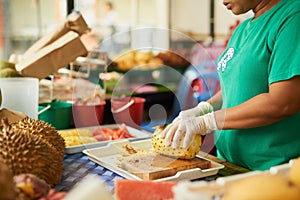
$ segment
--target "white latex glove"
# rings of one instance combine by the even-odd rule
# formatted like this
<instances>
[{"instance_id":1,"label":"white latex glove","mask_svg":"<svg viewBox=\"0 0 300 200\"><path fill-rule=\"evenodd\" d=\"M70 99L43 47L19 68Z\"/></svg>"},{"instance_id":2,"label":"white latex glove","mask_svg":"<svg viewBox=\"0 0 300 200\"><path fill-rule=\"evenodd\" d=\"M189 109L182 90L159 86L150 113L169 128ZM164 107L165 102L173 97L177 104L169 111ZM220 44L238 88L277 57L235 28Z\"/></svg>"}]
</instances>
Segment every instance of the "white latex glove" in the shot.
<instances>
[{"instance_id":1,"label":"white latex glove","mask_svg":"<svg viewBox=\"0 0 300 200\"><path fill-rule=\"evenodd\" d=\"M198 134L203 135L205 135L212 132L213 131L218 129L217 126L213 111L212 112L201 116L194 117L196 116L189 117L176 122L176 126L172 124L168 131L166 133L165 139L166 143L165 146L170 146L172 142L172 148L178 148L181 139L184 137L183 148L187 148L191 142L192 139L194 135Z\"/></svg>"},{"instance_id":2,"label":"white latex glove","mask_svg":"<svg viewBox=\"0 0 300 200\"><path fill-rule=\"evenodd\" d=\"M180 121L189 117L194 117L203 115L209 113L213 111L213 109L212 105L206 102L200 102L196 107L186 110L180 112L178 116L174 119L172 123L164 129L160 136L161 138L165 138L167 132L177 129ZM173 132L175 131L171 131Z\"/></svg>"},{"instance_id":3,"label":"white latex glove","mask_svg":"<svg viewBox=\"0 0 300 200\"><path fill-rule=\"evenodd\" d=\"M196 107L186 110L180 112L178 117L176 118L184 118L194 116L198 116L206 114L213 111L213 109L212 105L211 105L207 102L200 102Z\"/></svg>"}]
</instances>

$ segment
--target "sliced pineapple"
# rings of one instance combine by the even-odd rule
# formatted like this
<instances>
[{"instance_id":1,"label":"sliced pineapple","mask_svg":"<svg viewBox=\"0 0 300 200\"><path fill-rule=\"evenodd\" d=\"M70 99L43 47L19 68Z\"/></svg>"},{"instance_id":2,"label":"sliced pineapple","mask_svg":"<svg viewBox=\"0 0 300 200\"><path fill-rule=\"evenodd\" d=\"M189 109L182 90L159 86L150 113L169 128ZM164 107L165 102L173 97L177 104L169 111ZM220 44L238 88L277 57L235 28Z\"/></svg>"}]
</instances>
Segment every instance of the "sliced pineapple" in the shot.
<instances>
[{"instance_id":1,"label":"sliced pineapple","mask_svg":"<svg viewBox=\"0 0 300 200\"><path fill-rule=\"evenodd\" d=\"M93 137L93 134L91 130L87 129L70 129L66 130L61 130L57 132L63 137L66 147L69 147L79 145L87 144L97 142L97 139Z\"/></svg>"},{"instance_id":2,"label":"sliced pineapple","mask_svg":"<svg viewBox=\"0 0 300 200\"><path fill-rule=\"evenodd\" d=\"M64 137L65 143L67 148L68 147L73 146L86 144L93 143L97 142L96 138L92 137L84 136L81 137L77 136L67 136L69 137Z\"/></svg>"},{"instance_id":3,"label":"sliced pineapple","mask_svg":"<svg viewBox=\"0 0 300 200\"><path fill-rule=\"evenodd\" d=\"M91 137L93 136L93 134L91 130L87 129L70 129L66 130L61 130L57 132L64 138L65 137L76 136Z\"/></svg>"},{"instance_id":4,"label":"sliced pineapple","mask_svg":"<svg viewBox=\"0 0 300 200\"><path fill-rule=\"evenodd\" d=\"M165 155L171 156L173 157L177 157L181 159L191 159L195 157L196 155L200 150L202 139L200 135L195 135L189 147L187 148L182 148L183 144L183 140L180 141L179 147L175 149L170 146L171 147L166 147L165 144L165 139L161 139L160 136L161 132L163 131L166 126L158 126L152 136L152 146L155 152Z\"/></svg>"}]
</instances>

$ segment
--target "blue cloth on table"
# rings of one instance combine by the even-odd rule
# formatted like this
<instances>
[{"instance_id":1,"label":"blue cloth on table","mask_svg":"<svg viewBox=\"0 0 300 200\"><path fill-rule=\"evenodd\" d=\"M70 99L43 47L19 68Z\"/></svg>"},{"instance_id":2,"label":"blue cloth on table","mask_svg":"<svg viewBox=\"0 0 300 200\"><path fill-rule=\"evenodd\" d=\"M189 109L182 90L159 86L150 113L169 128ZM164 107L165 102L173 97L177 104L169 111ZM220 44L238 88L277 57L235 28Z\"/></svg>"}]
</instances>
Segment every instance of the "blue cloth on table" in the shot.
<instances>
[{"instance_id":1,"label":"blue cloth on table","mask_svg":"<svg viewBox=\"0 0 300 200\"><path fill-rule=\"evenodd\" d=\"M69 191L79 182L86 176L90 174L98 175L100 179L106 183L111 191L114 189L114 180L118 179L122 179L124 178L115 173L99 165L94 162L89 160L88 156L82 153L76 153L74 154L66 154L63 163L63 173L61 178L61 182L54 187L58 191L63 191L67 192Z\"/></svg>"}]
</instances>

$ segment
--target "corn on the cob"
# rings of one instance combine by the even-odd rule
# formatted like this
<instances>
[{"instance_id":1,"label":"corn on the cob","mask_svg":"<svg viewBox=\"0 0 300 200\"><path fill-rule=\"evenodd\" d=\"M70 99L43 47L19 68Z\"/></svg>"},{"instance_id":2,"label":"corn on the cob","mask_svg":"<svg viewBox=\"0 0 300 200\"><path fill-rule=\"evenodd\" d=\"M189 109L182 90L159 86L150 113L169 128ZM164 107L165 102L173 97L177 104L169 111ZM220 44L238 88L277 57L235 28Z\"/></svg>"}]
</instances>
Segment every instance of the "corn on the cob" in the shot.
<instances>
[{"instance_id":1,"label":"corn on the cob","mask_svg":"<svg viewBox=\"0 0 300 200\"><path fill-rule=\"evenodd\" d=\"M187 148L182 148L183 144L183 140L180 141L179 147L175 149L170 146L171 147L166 147L165 144L165 139L161 139L159 134L163 131L166 126L158 126L152 136L152 146L155 152L166 155L174 157L177 157L181 159L190 159L194 158L199 151L201 146L202 140L201 136L199 135L195 135L189 147Z\"/></svg>"}]
</instances>

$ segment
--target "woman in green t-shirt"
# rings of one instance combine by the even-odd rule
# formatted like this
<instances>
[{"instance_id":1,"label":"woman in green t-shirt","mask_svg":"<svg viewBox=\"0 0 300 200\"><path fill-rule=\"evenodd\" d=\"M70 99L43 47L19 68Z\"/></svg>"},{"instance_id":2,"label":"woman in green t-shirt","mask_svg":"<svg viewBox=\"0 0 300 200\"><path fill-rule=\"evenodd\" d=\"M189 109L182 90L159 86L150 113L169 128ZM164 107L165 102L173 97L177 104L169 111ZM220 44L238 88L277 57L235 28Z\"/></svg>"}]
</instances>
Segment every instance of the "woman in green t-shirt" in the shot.
<instances>
[{"instance_id":1,"label":"woman in green t-shirt","mask_svg":"<svg viewBox=\"0 0 300 200\"><path fill-rule=\"evenodd\" d=\"M187 147L195 134L205 135L215 131L215 139L218 157L253 170L263 170L268 169L272 166L288 162L289 160L300 156L300 37L300 0L224 0L223 4L236 15L242 14L252 10L255 15L240 24L233 34L224 52L218 60L218 70L222 90L206 102L201 102L194 108L181 112L171 125L166 128L161 137L166 138L166 146L178 147L179 140L184 137L184 146Z\"/></svg>"}]
</instances>

